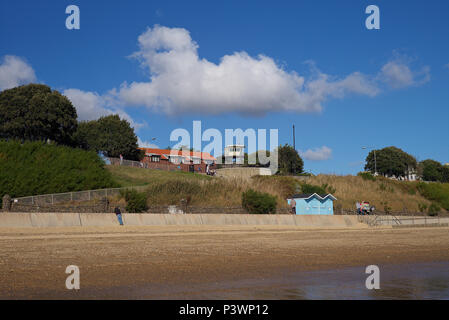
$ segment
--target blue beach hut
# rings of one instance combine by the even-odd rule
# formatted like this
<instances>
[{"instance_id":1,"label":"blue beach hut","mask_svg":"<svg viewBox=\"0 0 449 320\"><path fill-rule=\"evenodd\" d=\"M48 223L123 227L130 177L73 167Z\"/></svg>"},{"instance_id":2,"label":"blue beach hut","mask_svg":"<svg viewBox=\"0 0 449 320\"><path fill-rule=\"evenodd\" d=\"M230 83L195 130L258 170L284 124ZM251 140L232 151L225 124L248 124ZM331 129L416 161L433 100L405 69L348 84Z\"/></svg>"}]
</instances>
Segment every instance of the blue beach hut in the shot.
<instances>
[{"instance_id":1,"label":"blue beach hut","mask_svg":"<svg viewBox=\"0 0 449 320\"><path fill-rule=\"evenodd\" d=\"M289 205L293 198L296 202L296 215L333 215L334 212L333 207L333 201L338 200L332 194L322 195L316 193L311 194L298 194L294 195L289 199L287 199Z\"/></svg>"}]
</instances>

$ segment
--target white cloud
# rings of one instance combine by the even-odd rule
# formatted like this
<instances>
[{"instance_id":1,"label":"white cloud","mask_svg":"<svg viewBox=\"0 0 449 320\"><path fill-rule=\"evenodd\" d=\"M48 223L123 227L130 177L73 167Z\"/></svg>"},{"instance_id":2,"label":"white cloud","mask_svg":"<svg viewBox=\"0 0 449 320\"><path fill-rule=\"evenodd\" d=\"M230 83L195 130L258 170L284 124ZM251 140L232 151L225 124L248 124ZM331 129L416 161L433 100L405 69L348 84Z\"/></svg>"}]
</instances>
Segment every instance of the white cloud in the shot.
<instances>
[{"instance_id":1,"label":"white cloud","mask_svg":"<svg viewBox=\"0 0 449 320\"><path fill-rule=\"evenodd\" d=\"M314 161L321 161L330 159L332 155L332 151L329 147L325 146L323 146L319 148L309 149L304 152L300 151L300 154L304 159Z\"/></svg>"},{"instance_id":2,"label":"white cloud","mask_svg":"<svg viewBox=\"0 0 449 320\"><path fill-rule=\"evenodd\" d=\"M410 67L408 62L404 59L397 58L397 59L390 61L383 66L378 76L379 80L384 82L394 89L398 89L412 86L416 86L424 84L430 80L430 68L427 66L422 67L421 71L412 71Z\"/></svg>"},{"instance_id":3,"label":"white cloud","mask_svg":"<svg viewBox=\"0 0 449 320\"><path fill-rule=\"evenodd\" d=\"M145 69L149 70L150 79L145 82L123 83L118 89L114 88L104 95L77 89L68 89L64 91L76 108L80 120L93 120L105 115L118 113L122 117L126 119L137 129L146 123L136 123L124 110L131 106L145 106L154 111L172 115L194 112L205 114L217 114L233 112L255 115L271 112L320 112L324 102L330 99L341 99L351 94L356 94L373 97L386 90L420 85L430 80L430 69L426 65L418 71L411 68L410 61L407 57L396 54L393 59L382 66L379 72L369 75L356 71L342 77L334 77L320 71L312 64L312 75L306 78L293 71L287 71L270 57L263 55L253 57L242 51L223 56L217 64L198 56L198 44L192 40L189 31L183 28L170 28L156 25L138 36L139 50L131 56L137 58ZM35 80L34 70L21 59L13 56L6 56L0 68L0 89Z\"/></svg>"},{"instance_id":4,"label":"white cloud","mask_svg":"<svg viewBox=\"0 0 449 320\"><path fill-rule=\"evenodd\" d=\"M126 112L121 109L113 107L109 107L109 100L108 96L102 96L94 92L90 92L72 88L64 90L63 94L70 100L76 109L79 121L91 120L95 120L103 116L114 114L118 114L122 119L126 119L136 130L144 126L144 123L138 123L133 120Z\"/></svg>"},{"instance_id":5,"label":"white cloud","mask_svg":"<svg viewBox=\"0 0 449 320\"><path fill-rule=\"evenodd\" d=\"M7 55L3 57L3 61L0 65L0 91L11 88L21 85L36 81L35 73L33 69L27 62L20 58L16 56L11 55Z\"/></svg>"},{"instance_id":6,"label":"white cloud","mask_svg":"<svg viewBox=\"0 0 449 320\"><path fill-rule=\"evenodd\" d=\"M153 143L148 141L143 141L139 136L138 139L138 146L144 148L159 148L159 146Z\"/></svg>"},{"instance_id":7,"label":"white cloud","mask_svg":"<svg viewBox=\"0 0 449 320\"><path fill-rule=\"evenodd\" d=\"M111 95L102 96L93 92L87 92L77 89L67 89L62 93L69 98L77 110L78 120L92 120L100 118L98 117L114 114L119 114L121 118L129 121L132 127L134 127L136 130L146 125L145 123L139 123L134 121L125 111L120 108L110 106L116 104ZM0 91L36 81L36 76L32 67L24 60L19 57L11 55L5 55L0 66Z\"/></svg>"},{"instance_id":8,"label":"white cloud","mask_svg":"<svg viewBox=\"0 0 449 320\"><path fill-rule=\"evenodd\" d=\"M353 73L346 77L337 79L322 73L317 73L316 77L309 81L295 72L288 72L275 63L273 59L264 55L252 57L245 52L238 52L223 56L218 64L200 58L197 51L198 45L192 40L188 31L182 28L167 28L160 25L149 29L138 37L140 50L132 55L140 60L144 67L149 68L151 77L150 82L141 82L123 83L118 93L118 98L126 105L143 105L155 110L170 114L176 114L186 112L198 112L212 114L231 112L258 114L270 111L292 111L301 112L320 111L325 100L330 97L341 98L350 93L373 96L378 93L378 89L368 77L358 72Z\"/></svg>"},{"instance_id":9,"label":"white cloud","mask_svg":"<svg viewBox=\"0 0 449 320\"><path fill-rule=\"evenodd\" d=\"M78 89L68 89L63 91L63 95L67 96L77 110L78 118L80 121L97 119L102 116L110 115L112 112L104 107L106 104L104 98L96 93L82 91Z\"/></svg>"}]
</instances>

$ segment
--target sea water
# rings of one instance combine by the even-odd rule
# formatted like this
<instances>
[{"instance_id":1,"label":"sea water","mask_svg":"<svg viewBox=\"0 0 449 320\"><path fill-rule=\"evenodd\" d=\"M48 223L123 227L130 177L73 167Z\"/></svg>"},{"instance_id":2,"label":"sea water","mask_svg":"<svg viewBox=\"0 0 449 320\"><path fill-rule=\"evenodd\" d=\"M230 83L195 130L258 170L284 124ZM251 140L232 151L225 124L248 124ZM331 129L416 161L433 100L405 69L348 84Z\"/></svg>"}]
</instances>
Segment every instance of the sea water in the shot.
<instances>
[{"instance_id":1,"label":"sea water","mask_svg":"<svg viewBox=\"0 0 449 320\"><path fill-rule=\"evenodd\" d=\"M145 290L139 290L141 298L158 299L284 299L359 299L367 300L374 299L449 299L449 261L447 262L415 263L407 264L378 265L380 270L380 289L367 289L365 283L368 276L365 271L366 266L352 267L312 271L295 271L263 279L240 279L233 281L218 282L209 284L190 285L189 288L173 287L154 291L149 288Z\"/></svg>"}]
</instances>

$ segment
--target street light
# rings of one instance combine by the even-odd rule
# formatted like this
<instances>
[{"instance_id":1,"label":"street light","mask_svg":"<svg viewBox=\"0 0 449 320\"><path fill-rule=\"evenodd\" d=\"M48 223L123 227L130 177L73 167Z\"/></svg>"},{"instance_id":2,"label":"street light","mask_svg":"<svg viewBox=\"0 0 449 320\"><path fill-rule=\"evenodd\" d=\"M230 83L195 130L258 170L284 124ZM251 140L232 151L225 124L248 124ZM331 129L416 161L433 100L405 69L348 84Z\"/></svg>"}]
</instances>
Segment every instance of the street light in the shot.
<instances>
[{"instance_id":1,"label":"street light","mask_svg":"<svg viewBox=\"0 0 449 320\"><path fill-rule=\"evenodd\" d=\"M377 175L377 166L376 153L376 149L373 148L375 147L369 147L363 146L362 149L365 149L372 148L374 152L374 157L375 167L375 171L374 175Z\"/></svg>"}]
</instances>

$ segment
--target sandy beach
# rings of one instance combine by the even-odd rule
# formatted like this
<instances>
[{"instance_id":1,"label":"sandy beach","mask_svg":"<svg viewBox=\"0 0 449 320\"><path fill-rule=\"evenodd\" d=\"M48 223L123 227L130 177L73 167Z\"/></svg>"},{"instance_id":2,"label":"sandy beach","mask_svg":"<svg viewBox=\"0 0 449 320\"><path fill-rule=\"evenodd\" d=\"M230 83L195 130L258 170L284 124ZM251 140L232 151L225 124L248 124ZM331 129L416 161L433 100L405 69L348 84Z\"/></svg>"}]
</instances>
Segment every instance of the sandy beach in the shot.
<instances>
[{"instance_id":1,"label":"sandy beach","mask_svg":"<svg viewBox=\"0 0 449 320\"><path fill-rule=\"evenodd\" d=\"M198 288L230 282L243 282L247 279L268 279L272 277L281 277L292 272L318 270L374 264L390 264L449 261L449 228L413 228L393 229L389 228L331 229L304 229L293 227L271 226L183 226L131 227L116 227L24 228L0 228L0 299L30 298L34 299L57 298L171 298L170 290L179 286ZM65 270L68 265L76 265L80 268L81 290L71 292L65 288L66 275ZM151 294L140 294L137 288L151 287Z\"/></svg>"}]
</instances>

